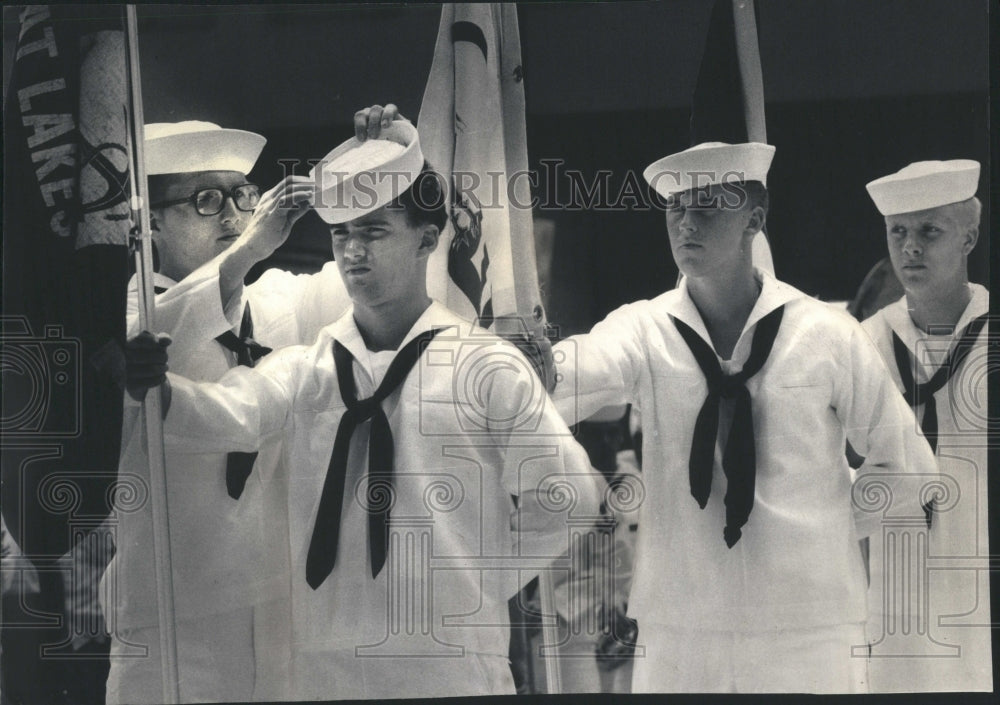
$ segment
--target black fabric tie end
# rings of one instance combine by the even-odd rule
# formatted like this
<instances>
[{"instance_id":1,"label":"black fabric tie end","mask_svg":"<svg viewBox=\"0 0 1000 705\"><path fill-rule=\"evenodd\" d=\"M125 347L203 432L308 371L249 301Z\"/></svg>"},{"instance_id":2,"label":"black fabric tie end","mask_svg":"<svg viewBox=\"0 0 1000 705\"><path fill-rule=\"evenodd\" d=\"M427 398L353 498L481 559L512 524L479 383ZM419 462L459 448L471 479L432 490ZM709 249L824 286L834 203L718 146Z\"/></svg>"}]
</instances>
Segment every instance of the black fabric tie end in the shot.
<instances>
[{"instance_id":1,"label":"black fabric tie end","mask_svg":"<svg viewBox=\"0 0 1000 705\"><path fill-rule=\"evenodd\" d=\"M229 496L236 501L240 498L251 473L258 454L257 452L229 452L227 456L226 485Z\"/></svg>"},{"instance_id":2,"label":"black fabric tie end","mask_svg":"<svg viewBox=\"0 0 1000 705\"><path fill-rule=\"evenodd\" d=\"M367 477L368 545L372 576L376 579L385 564L388 540L388 527L393 499L394 442L388 420L381 403L403 383L427 345L442 329L434 329L418 336L405 345L392 361L380 385L371 397L358 400L353 371L354 356L338 341L334 341L334 358L341 397L347 408L340 420L307 554L306 569L307 583L314 589L318 588L332 572L336 563L341 515L348 465L350 441L358 425L370 420L368 448L369 452Z\"/></svg>"},{"instance_id":3,"label":"black fabric tie end","mask_svg":"<svg viewBox=\"0 0 1000 705\"><path fill-rule=\"evenodd\" d=\"M249 303L244 306L239 337L230 330L218 336L214 340L236 355L238 365L253 367L257 359L271 352L270 348L260 345L253 340L253 323ZM227 454L226 485L230 498L238 500L241 496L259 453L231 452Z\"/></svg>"},{"instance_id":4,"label":"black fabric tie end","mask_svg":"<svg viewBox=\"0 0 1000 705\"><path fill-rule=\"evenodd\" d=\"M311 589L316 590L325 580L328 574L325 572L315 564L307 561L306 570L306 581Z\"/></svg>"},{"instance_id":5,"label":"black fabric tie end","mask_svg":"<svg viewBox=\"0 0 1000 705\"><path fill-rule=\"evenodd\" d=\"M760 319L754 333L748 358L740 373L725 376L714 350L691 327L676 318L672 319L679 333L689 348L707 382L708 393L696 420L689 459L689 477L691 493L702 510L706 507L711 491L715 447L718 441L718 428L721 399L734 400L732 425L724 444L722 467L728 482L725 498L727 524L723 535L730 549L741 537L741 528L748 522L754 501L756 466L756 454L751 396L744 383L761 369L769 357L783 317L784 307L780 306Z\"/></svg>"},{"instance_id":6,"label":"black fabric tie end","mask_svg":"<svg viewBox=\"0 0 1000 705\"><path fill-rule=\"evenodd\" d=\"M731 549L740 539L742 535L742 532L740 528L733 528L726 526L723 532L724 538L728 548Z\"/></svg>"},{"instance_id":7,"label":"black fabric tie end","mask_svg":"<svg viewBox=\"0 0 1000 705\"><path fill-rule=\"evenodd\" d=\"M375 522L370 522L369 527L370 535L376 535L369 542L369 552L372 580L376 580L384 566L387 553L388 527L386 523L382 523L380 529L373 529L372 524ZM381 539L377 536L381 533Z\"/></svg>"},{"instance_id":8,"label":"black fabric tie end","mask_svg":"<svg viewBox=\"0 0 1000 705\"><path fill-rule=\"evenodd\" d=\"M932 499L922 506L924 512L926 525L929 531L932 527L932 522L934 510L934 500Z\"/></svg>"}]
</instances>

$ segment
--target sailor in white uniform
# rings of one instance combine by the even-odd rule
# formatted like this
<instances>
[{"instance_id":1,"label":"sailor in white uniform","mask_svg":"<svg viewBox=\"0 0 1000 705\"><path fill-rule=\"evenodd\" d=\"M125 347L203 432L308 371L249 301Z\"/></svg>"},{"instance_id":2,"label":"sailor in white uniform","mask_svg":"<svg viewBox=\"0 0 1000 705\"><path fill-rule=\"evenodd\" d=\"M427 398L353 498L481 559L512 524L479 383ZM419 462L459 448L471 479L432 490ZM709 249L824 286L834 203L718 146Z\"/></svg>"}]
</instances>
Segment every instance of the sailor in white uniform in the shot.
<instances>
[{"instance_id":1,"label":"sailor in white uniform","mask_svg":"<svg viewBox=\"0 0 1000 705\"><path fill-rule=\"evenodd\" d=\"M553 398L569 424L604 407L632 403L641 409L643 422L643 479L645 490L628 612L640 625L632 692L865 692L865 657L852 658L852 646L866 645L865 569L857 543L863 532L878 526L880 507L866 505L844 456L845 440L867 454L857 484L874 479L893 488L905 482L907 473L934 472L934 460L926 443L912 434L913 414L900 397L872 343L852 318L753 267L751 243L765 222L768 205L766 177L775 148L762 144L705 143L655 162L644 177L666 201L666 224L673 256L684 277L676 290L614 310L588 334L572 337L554 346L561 378ZM859 531L852 516L856 511L869 519Z\"/></svg>"},{"instance_id":2,"label":"sailor in white uniform","mask_svg":"<svg viewBox=\"0 0 1000 705\"><path fill-rule=\"evenodd\" d=\"M314 344L276 351L255 368L232 369L216 384L199 384L169 373L172 403L165 421L166 442L173 451L210 452L232 447L250 453L272 438L281 439L291 554L293 700L514 694L514 685L507 658L509 631L507 602L534 574L568 550L571 529L596 521L600 497L587 456L572 437L529 364L514 347L464 321L426 295L426 265L447 215L439 177L425 165L414 127L396 121L377 143L346 142L318 166L315 209L331 226L335 257L353 305L347 314L322 330ZM154 351L158 339L145 333L145 340Z\"/></svg>"},{"instance_id":3,"label":"sailor in white uniform","mask_svg":"<svg viewBox=\"0 0 1000 705\"><path fill-rule=\"evenodd\" d=\"M287 179L265 194L246 180L266 140L260 135L197 121L146 125L145 150L159 272L155 274L157 328L173 337L171 367L192 379L214 381L235 365L252 365L270 349L313 340L319 329L343 313L350 302L335 264L329 263L319 274L299 276L273 269L245 289L242 281L251 266L273 252L311 203L313 184L305 177ZM256 454L226 452L236 448L196 454L166 453L167 482L180 689L182 701L271 699L285 691L283 670L287 668L287 639L280 638L287 623L287 521L283 502L269 502L262 486L272 480L279 450L273 443ZM127 498L116 507L116 554L102 580L103 609L113 637L107 693L108 703L159 703L163 698L150 502L132 508ZM135 408L126 409L120 466L121 479L148 487L148 462L145 439ZM139 332L137 280L132 278L127 308L129 334Z\"/></svg>"},{"instance_id":4,"label":"sailor in white uniform","mask_svg":"<svg viewBox=\"0 0 1000 705\"><path fill-rule=\"evenodd\" d=\"M978 240L981 206L976 196L981 166L973 160L920 161L868 184L867 189L885 222L889 258L906 295L862 322L892 373L893 380L920 420L912 435L923 435L935 452L942 479L937 491L928 497L929 534L919 564L926 567L910 581L885 569L901 565L896 559L900 546L889 546L872 536L869 636L872 642L870 669L872 692L992 691L987 462L987 378L989 354L989 293L983 286L969 282L967 260Z\"/></svg>"}]
</instances>

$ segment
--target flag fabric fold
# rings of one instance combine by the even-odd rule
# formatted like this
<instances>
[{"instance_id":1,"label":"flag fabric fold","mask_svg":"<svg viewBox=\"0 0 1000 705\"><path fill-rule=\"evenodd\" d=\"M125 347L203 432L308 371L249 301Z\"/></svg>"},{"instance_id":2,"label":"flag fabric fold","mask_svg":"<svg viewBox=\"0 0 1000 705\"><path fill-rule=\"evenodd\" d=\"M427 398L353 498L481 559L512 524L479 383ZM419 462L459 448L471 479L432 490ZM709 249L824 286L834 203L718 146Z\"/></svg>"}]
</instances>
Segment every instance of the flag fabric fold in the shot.
<instances>
[{"instance_id":1,"label":"flag fabric fold","mask_svg":"<svg viewBox=\"0 0 1000 705\"><path fill-rule=\"evenodd\" d=\"M763 89L760 80L760 60L757 42L757 6L746 0L740 0L740 10L734 9L734 0L714 0L704 50L692 99L689 128L691 145L713 141L740 143L751 141L766 142ZM755 266L774 274L774 266L767 236L762 232L753 240L752 253Z\"/></svg>"},{"instance_id":2,"label":"flag fabric fold","mask_svg":"<svg viewBox=\"0 0 1000 705\"><path fill-rule=\"evenodd\" d=\"M20 30L4 104L3 317L0 341L3 375L2 461L2 507L4 519L28 559L39 567L40 592L31 607L46 617L28 632L6 632L37 659L28 669L4 674L25 689L25 701L89 700L107 672L105 628L97 604L97 582L114 551L105 524L116 488L122 419L123 354L130 218L127 190L125 43L122 6L25 6L19 13ZM33 647L22 641L29 637L38 643Z\"/></svg>"},{"instance_id":3,"label":"flag fabric fold","mask_svg":"<svg viewBox=\"0 0 1000 705\"><path fill-rule=\"evenodd\" d=\"M427 269L429 294L461 315L496 333L542 337L545 323L537 278L525 120L524 69L522 64L516 5L500 3L462 3L443 5L434 55L418 118L418 126L424 158L447 180L450 219ZM551 579L543 572L541 579L542 611L554 615ZM547 666L547 692L559 693L559 668ZM549 632L544 641L554 649L558 640ZM512 612L517 614L516 597L511 604Z\"/></svg>"},{"instance_id":4,"label":"flag fabric fold","mask_svg":"<svg viewBox=\"0 0 1000 705\"><path fill-rule=\"evenodd\" d=\"M124 341L125 297L128 273L127 244L130 223L127 193L129 173L125 137L126 81L122 7L27 6L20 14L21 27L5 107L4 252L4 386L3 441L5 457L30 445L49 448L55 454L35 462L29 458L13 468L5 461L3 512L26 554L59 555L73 544L73 521L92 520L96 524L110 509L109 496L117 468L121 427L121 392L117 384L123 369L120 344ZM52 490L56 477L68 480L74 501L66 506ZM9 357L27 358L34 362L18 370L6 365Z\"/></svg>"},{"instance_id":5,"label":"flag fabric fold","mask_svg":"<svg viewBox=\"0 0 1000 705\"><path fill-rule=\"evenodd\" d=\"M496 318L520 315L530 326L542 320L535 261L525 122L524 77L515 4L463 4L444 5L433 60L418 119L422 149L428 161L447 181L452 212L449 224L427 270L430 295L465 317L478 319L489 329Z\"/></svg>"}]
</instances>

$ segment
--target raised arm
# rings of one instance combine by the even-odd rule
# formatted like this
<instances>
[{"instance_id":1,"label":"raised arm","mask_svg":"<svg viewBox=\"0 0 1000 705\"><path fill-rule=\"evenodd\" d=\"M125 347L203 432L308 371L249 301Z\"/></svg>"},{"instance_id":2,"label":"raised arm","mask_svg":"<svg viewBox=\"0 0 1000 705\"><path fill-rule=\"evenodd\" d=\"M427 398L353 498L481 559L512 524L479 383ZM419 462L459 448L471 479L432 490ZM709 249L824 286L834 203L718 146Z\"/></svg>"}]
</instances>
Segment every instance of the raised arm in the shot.
<instances>
[{"instance_id":1,"label":"raised arm","mask_svg":"<svg viewBox=\"0 0 1000 705\"><path fill-rule=\"evenodd\" d=\"M326 263L320 271L312 274L297 274L274 268L268 270L255 282L246 289L253 308L255 320L262 322L271 330L277 320L288 318L289 325L280 327L288 332L278 340L266 340L276 347L287 344L308 344L313 342L322 328L340 318L352 305L336 263L331 261Z\"/></svg>"},{"instance_id":2,"label":"raised arm","mask_svg":"<svg viewBox=\"0 0 1000 705\"><path fill-rule=\"evenodd\" d=\"M634 401L637 395L639 379L646 357L643 346L642 333L633 304L616 309L587 334L573 336L556 344L553 351L556 368L556 385L551 397L566 423L571 425L588 418L605 407L620 406Z\"/></svg>"},{"instance_id":3,"label":"raised arm","mask_svg":"<svg viewBox=\"0 0 1000 705\"><path fill-rule=\"evenodd\" d=\"M309 177L292 175L285 178L262 196L247 227L233 245L216 258L219 275L219 289L222 303L225 308L242 294L243 282L251 267L271 255L287 238L293 225L311 206L316 183Z\"/></svg>"},{"instance_id":4,"label":"raised arm","mask_svg":"<svg viewBox=\"0 0 1000 705\"><path fill-rule=\"evenodd\" d=\"M174 355L180 355L185 348L194 348L234 327L240 321L243 279L254 264L270 255L287 237L293 224L307 209L312 200L313 182L306 177L293 177L285 179L263 196L248 226L232 246L156 296L155 301L155 327L175 340ZM135 337L139 332L139 314L137 281L134 277L129 286L126 310L128 336Z\"/></svg>"},{"instance_id":5,"label":"raised arm","mask_svg":"<svg viewBox=\"0 0 1000 705\"><path fill-rule=\"evenodd\" d=\"M129 341L126 349L128 405L136 407L150 388L164 384L164 442L167 449L176 453L201 453L257 450L264 439L285 427L294 401L294 382L298 367L306 358L301 347L288 348L269 357L256 368L240 366L230 370L216 383L198 383L167 371L169 338L144 332Z\"/></svg>"}]
</instances>

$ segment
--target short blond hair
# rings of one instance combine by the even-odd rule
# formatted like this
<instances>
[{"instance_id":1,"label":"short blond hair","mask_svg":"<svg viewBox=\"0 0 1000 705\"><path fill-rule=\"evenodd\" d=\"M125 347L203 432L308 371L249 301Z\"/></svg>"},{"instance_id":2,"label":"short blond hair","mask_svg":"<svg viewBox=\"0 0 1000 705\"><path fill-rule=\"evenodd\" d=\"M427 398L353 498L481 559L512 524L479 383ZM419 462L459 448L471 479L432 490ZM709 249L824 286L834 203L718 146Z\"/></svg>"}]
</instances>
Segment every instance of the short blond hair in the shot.
<instances>
[{"instance_id":1,"label":"short blond hair","mask_svg":"<svg viewBox=\"0 0 1000 705\"><path fill-rule=\"evenodd\" d=\"M952 208L955 216L966 229L978 229L980 224L982 205L978 198L974 196L973 197L962 201L951 204L947 207Z\"/></svg>"}]
</instances>

